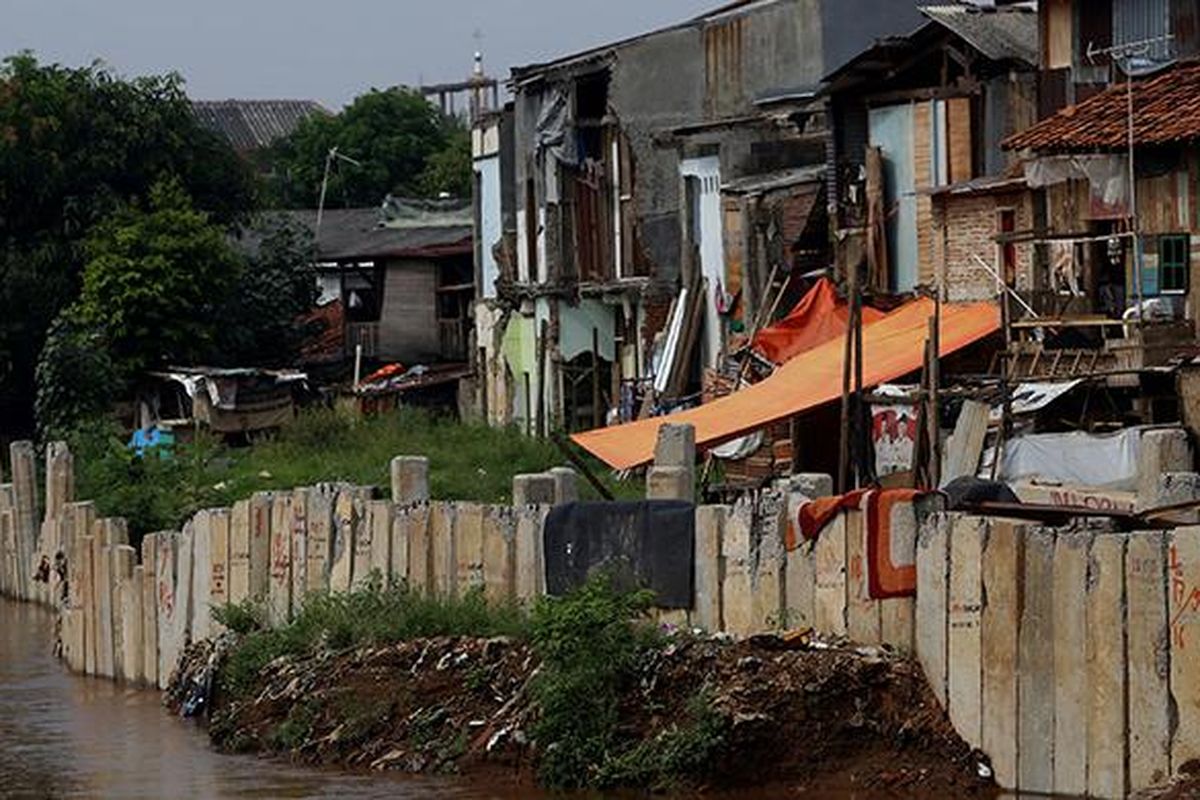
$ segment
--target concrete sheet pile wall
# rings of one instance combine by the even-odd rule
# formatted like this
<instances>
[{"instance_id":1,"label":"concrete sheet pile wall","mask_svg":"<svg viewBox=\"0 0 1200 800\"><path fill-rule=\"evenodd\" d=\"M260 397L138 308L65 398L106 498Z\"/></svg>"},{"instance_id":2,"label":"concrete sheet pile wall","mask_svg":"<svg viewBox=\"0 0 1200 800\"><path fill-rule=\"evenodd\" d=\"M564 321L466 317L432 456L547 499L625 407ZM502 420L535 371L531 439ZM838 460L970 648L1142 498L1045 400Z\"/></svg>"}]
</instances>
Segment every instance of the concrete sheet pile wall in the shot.
<instances>
[{"instance_id":1,"label":"concrete sheet pile wall","mask_svg":"<svg viewBox=\"0 0 1200 800\"><path fill-rule=\"evenodd\" d=\"M98 519L94 505L72 501L69 452L52 447L47 461L47 516L36 528L22 509L34 508L32 449L18 448L18 481L0 488L0 519L5 547L5 590L25 599L51 602L61 609L63 654L71 670L133 683L164 686L187 643L222 632L212 609L251 600L260 604L271 624L286 624L312 593L348 591L378 582L404 582L415 589L455 596L478 590L494 601L530 602L546 592L544 525L551 506L577 499L576 475L569 471L515 477L513 506L429 500L427 462L405 457L392 463L392 498L379 500L372 489L341 484L257 494L228 508L199 511L178 530L149 534L133 549L123 519ZM822 634L847 635L862 643L911 647L914 628L913 600L870 601L867 594L863 514L844 511L817 541L788 552L789 499L785 492L767 492L755 503L695 508L694 597L690 608L658 611L659 622L745 636L771 630L812 628ZM65 553L66 585L25 580L15 564L31 566L44 553L51 558Z\"/></svg>"},{"instance_id":2,"label":"concrete sheet pile wall","mask_svg":"<svg viewBox=\"0 0 1200 800\"><path fill-rule=\"evenodd\" d=\"M1000 519L946 513L930 520L920 532L915 651L930 683L962 738L988 755L998 783L1005 789L1033 793L1119 798L1163 783L1200 753L1200 601L1200 527L1124 534L1087 526L1059 529Z\"/></svg>"}]
</instances>

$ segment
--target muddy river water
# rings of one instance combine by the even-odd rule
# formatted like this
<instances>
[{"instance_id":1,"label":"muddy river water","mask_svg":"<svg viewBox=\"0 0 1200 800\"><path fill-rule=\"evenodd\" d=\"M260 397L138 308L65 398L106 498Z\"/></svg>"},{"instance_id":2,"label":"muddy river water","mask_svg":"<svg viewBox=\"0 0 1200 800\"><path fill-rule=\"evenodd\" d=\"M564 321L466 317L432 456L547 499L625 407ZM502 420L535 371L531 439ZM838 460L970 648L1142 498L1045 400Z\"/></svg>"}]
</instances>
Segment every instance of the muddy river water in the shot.
<instances>
[{"instance_id":1,"label":"muddy river water","mask_svg":"<svg viewBox=\"0 0 1200 800\"><path fill-rule=\"evenodd\" d=\"M320 771L255 757L217 754L209 745L206 734L197 725L170 715L161 705L159 693L121 688L111 682L68 674L50 651L54 617L45 610L0 599L0 800L11 798L193 798L204 800L223 798L444 798L448 800L546 800L551 797L589 800L600 795L552 795L513 785L474 782L454 777L419 777ZM848 787L807 791L791 786L786 791L772 790L704 795L707 800L763 800L796 794L839 800L862 800L877 795ZM639 793L624 793L623 798L647 797Z\"/></svg>"},{"instance_id":2,"label":"muddy river water","mask_svg":"<svg viewBox=\"0 0 1200 800\"><path fill-rule=\"evenodd\" d=\"M68 675L48 650L54 618L45 610L0 600L0 798L78 797L83 798L446 798L450 800L494 800L530 796L528 789L482 786L451 778L417 778L381 775L351 775L316 771L248 756L228 756L215 753L208 745L206 735L194 725L165 713L158 692L127 690L106 681Z\"/></svg>"}]
</instances>

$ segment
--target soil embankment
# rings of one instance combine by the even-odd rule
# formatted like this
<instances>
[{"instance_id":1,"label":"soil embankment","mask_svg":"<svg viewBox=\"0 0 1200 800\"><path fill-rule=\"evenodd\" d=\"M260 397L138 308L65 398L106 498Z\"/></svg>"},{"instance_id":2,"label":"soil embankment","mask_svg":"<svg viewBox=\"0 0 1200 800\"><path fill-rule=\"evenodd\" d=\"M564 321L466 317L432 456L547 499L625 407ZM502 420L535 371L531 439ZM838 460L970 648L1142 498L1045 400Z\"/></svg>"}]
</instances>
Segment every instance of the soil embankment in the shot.
<instances>
[{"instance_id":1,"label":"soil embankment","mask_svg":"<svg viewBox=\"0 0 1200 800\"><path fill-rule=\"evenodd\" d=\"M622 697L618 735L629 742L650 741L674 729L702 693L721 721L720 743L695 787L713 790L774 786L792 793L835 794L855 790L888 797L995 797L995 786L977 776L978 759L955 733L913 662L874 649L789 643L773 636L738 643L682 636L646 656ZM212 666L217 668L209 728L214 744L221 749L279 754L307 764L357 769L504 774L514 781L533 781L539 753L530 733L538 710L529 687L538 667L533 652L518 640L444 637L276 660L263 669L253 697L233 701L220 696L220 644L202 643L189 650L167 696L178 710Z\"/></svg>"}]
</instances>

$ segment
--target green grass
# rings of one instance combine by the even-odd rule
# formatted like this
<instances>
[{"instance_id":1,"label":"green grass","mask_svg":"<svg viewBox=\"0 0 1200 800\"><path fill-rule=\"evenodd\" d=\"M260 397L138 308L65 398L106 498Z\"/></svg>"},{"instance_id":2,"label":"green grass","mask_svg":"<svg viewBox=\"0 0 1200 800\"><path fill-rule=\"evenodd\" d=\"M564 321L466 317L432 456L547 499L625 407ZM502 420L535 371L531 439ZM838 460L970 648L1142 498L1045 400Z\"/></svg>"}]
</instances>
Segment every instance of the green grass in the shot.
<instances>
[{"instance_id":1,"label":"green grass","mask_svg":"<svg viewBox=\"0 0 1200 800\"><path fill-rule=\"evenodd\" d=\"M213 617L244 636L229 656L221 677L222 688L236 698L254 691L260 671L270 662L282 656L298 656L325 648L340 650L367 645L387 644L434 636L524 636L528 633L526 615L517 605L487 603L481 591L472 591L459 598L429 597L400 586L385 587L377 580L367 587L348 593L309 595L301 611L288 625L268 630L261 626L261 613L250 603L216 610Z\"/></svg>"},{"instance_id":2,"label":"green grass","mask_svg":"<svg viewBox=\"0 0 1200 800\"><path fill-rule=\"evenodd\" d=\"M499 429L476 423L462 423L419 410L407 409L358 421L328 409L308 410L276 434L247 447L224 447L205 434L189 445L178 445L171 460L133 457L109 428L90 426L78 430L71 443L76 456L77 496L96 501L100 514L127 517L135 541L144 533L179 527L197 509L229 505L258 491L296 488L322 482L340 482L389 487L389 462L396 455L423 455L430 459L430 488L433 499L503 503L511 500L512 476L562 466L567 460L552 442L529 438L513 428ZM643 489L637 481L617 483L602 464L590 459L592 469L618 497L638 497ZM593 489L581 475L578 483L584 500L597 497Z\"/></svg>"}]
</instances>

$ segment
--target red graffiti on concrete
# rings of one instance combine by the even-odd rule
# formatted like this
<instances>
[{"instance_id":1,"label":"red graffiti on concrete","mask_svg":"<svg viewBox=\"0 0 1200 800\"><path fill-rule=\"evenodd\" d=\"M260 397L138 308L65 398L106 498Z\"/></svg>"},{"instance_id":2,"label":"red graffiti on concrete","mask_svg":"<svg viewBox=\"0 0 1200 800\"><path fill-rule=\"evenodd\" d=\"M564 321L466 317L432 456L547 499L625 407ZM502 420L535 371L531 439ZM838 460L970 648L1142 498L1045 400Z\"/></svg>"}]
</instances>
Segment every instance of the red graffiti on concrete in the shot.
<instances>
[{"instance_id":1,"label":"red graffiti on concrete","mask_svg":"<svg viewBox=\"0 0 1200 800\"><path fill-rule=\"evenodd\" d=\"M1173 544L1170 549L1170 561L1169 565L1171 600L1172 607L1178 609L1171 620L1171 633L1172 645L1181 649L1186 649L1185 628L1200 609L1200 588L1188 585L1183 574L1183 565L1178 555L1177 547Z\"/></svg>"}]
</instances>

